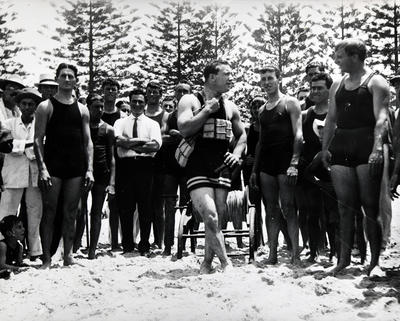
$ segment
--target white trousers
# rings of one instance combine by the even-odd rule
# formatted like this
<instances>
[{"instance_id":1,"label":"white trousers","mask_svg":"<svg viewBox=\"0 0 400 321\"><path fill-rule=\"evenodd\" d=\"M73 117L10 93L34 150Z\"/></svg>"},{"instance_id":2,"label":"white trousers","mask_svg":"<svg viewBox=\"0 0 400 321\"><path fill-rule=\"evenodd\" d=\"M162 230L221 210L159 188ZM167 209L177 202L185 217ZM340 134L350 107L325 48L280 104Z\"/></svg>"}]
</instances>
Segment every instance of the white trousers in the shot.
<instances>
[{"instance_id":1,"label":"white trousers","mask_svg":"<svg viewBox=\"0 0 400 321\"><path fill-rule=\"evenodd\" d=\"M0 209L0 220L6 216L11 215L16 215L21 201L24 189L25 189L25 198L27 210L28 235L29 249L30 256L42 255L42 250L40 236L40 224L42 216L42 211L43 209L41 193L39 187L29 187L27 188L8 188L1 194Z\"/></svg>"}]
</instances>

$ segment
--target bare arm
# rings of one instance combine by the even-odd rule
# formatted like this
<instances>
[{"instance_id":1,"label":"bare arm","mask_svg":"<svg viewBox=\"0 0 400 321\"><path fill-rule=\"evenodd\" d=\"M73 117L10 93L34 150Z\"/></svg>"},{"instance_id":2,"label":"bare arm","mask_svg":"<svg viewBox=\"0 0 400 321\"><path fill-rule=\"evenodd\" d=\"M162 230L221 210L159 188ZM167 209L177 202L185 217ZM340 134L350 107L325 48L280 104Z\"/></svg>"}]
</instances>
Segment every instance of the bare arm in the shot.
<instances>
[{"instance_id":1,"label":"bare arm","mask_svg":"<svg viewBox=\"0 0 400 321\"><path fill-rule=\"evenodd\" d=\"M328 112L326 117L324 129L323 133L322 154L322 160L325 167L328 168L330 165L330 154L328 150L332 140L335 132L337 119L336 102L335 98L336 92L340 84L341 80L334 82L330 89L329 96L329 105Z\"/></svg>"},{"instance_id":2,"label":"bare arm","mask_svg":"<svg viewBox=\"0 0 400 321\"><path fill-rule=\"evenodd\" d=\"M7 245L3 243L5 242L0 242L0 269L9 269L15 271L16 271L20 268L17 266L6 264L6 259Z\"/></svg>"},{"instance_id":3,"label":"bare arm","mask_svg":"<svg viewBox=\"0 0 400 321\"><path fill-rule=\"evenodd\" d=\"M390 97L390 92L389 87L384 78L380 75L376 75L371 79L370 86L371 93L373 94L373 102L374 114L376 121L374 132L374 144L373 151L382 151L382 138L385 131L385 122L388 117L388 109Z\"/></svg>"},{"instance_id":4,"label":"bare arm","mask_svg":"<svg viewBox=\"0 0 400 321\"><path fill-rule=\"evenodd\" d=\"M85 185L89 190L92 186L94 181L93 174L93 145L90 134L90 129L89 124L90 118L88 109L84 105L78 104L81 112L82 124L83 139L85 155L87 163L87 171L85 177Z\"/></svg>"},{"instance_id":5,"label":"bare arm","mask_svg":"<svg viewBox=\"0 0 400 321\"><path fill-rule=\"evenodd\" d=\"M114 142L115 140L114 131L113 127L109 126L107 126L107 150L108 158L110 162L110 180L109 185L114 186L115 184L115 166L114 147Z\"/></svg>"},{"instance_id":6,"label":"bare arm","mask_svg":"<svg viewBox=\"0 0 400 321\"><path fill-rule=\"evenodd\" d=\"M205 106L200 110L201 111L194 116L193 110L198 110L201 108L200 104L197 99L194 95L184 95L181 99L178 105L178 128L183 137L190 137L199 132L206 120L208 119L210 114L218 110L219 106L218 100L215 97L205 102Z\"/></svg>"},{"instance_id":7,"label":"bare arm","mask_svg":"<svg viewBox=\"0 0 400 321\"><path fill-rule=\"evenodd\" d=\"M369 157L370 173L371 175L376 176L380 175L382 164L383 166L383 137L386 131L386 121L388 118L388 109L390 97L390 91L389 86L386 81L381 75L376 75L372 77L369 86L369 88L373 96L373 106L374 114L376 121L374 132L374 144L373 149Z\"/></svg>"},{"instance_id":8,"label":"bare arm","mask_svg":"<svg viewBox=\"0 0 400 321\"><path fill-rule=\"evenodd\" d=\"M48 122L52 113L52 107L51 101L47 100L39 104L35 114L35 121L34 144L34 151L39 171L39 183L44 185L42 187L47 187L51 186L51 178L47 170L46 165L44 161L44 139L46 132Z\"/></svg>"},{"instance_id":9,"label":"bare arm","mask_svg":"<svg viewBox=\"0 0 400 321\"><path fill-rule=\"evenodd\" d=\"M289 113L291 121L294 138L293 148L293 152L291 161L290 165L297 167L302 147L303 142L302 123L302 118L300 105L297 99L289 98L287 104L287 110Z\"/></svg>"}]
</instances>

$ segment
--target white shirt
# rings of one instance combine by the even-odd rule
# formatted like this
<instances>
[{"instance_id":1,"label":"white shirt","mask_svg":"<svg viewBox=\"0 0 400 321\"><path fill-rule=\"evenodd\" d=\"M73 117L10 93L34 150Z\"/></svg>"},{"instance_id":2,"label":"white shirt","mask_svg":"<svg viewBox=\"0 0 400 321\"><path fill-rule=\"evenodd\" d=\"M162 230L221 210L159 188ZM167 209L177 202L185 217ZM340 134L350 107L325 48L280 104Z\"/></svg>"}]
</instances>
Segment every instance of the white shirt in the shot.
<instances>
[{"instance_id":1,"label":"white shirt","mask_svg":"<svg viewBox=\"0 0 400 321\"><path fill-rule=\"evenodd\" d=\"M160 127L158 123L143 114L141 114L137 119L137 126L138 138L147 139L152 140L158 143L161 148L162 140ZM132 138L132 134L135 117L132 114L124 118L117 119L114 125L115 138L119 137ZM149 153L138 153L132 150L128 150L117 146L117 152L118 156L122 158L127 157L133 157L137 156L148 157L154 157L157 152Z\"/></svg>"},{"instance_id":2,"label":"white shirt","mask_svg":"<svg viewBox=\"0 0 400 321\"><path fill-rule=\"evenodd\" d=\"M4 164L2 170L3 183L5 188L15 188L38 187L38 167L33 150L33 146L25 149L26 144L33 143L34 137L34 132L35 120L26 126L22 121L21 117L17 117L15 118L11 118L3 122L4 127L11 131L11 135L13 138L13 149L11 153L5 155Z\"/></svg>"},{"instance_id":3,"label":"white shirt","mask_svg":"<svg viewBox=\"0 0 400 321\"><path fill-rule=\"evenodd\" d=\"M6 120L13 117L18 117L20 116L20 112L18 107L15 107L14 110L11 110L6 107L5 107L3 99L0 96L0 120L2 124L5 120Z\"/></svg>"}]
</instances>

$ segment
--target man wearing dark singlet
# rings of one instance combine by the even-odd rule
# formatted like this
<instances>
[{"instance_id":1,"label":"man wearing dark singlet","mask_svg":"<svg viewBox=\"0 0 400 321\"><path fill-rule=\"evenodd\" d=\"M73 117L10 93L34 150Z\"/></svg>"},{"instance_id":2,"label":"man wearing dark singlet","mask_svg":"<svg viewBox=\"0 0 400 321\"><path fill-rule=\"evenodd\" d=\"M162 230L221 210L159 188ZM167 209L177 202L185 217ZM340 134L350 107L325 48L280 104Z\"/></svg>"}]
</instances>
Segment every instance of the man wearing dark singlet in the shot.
<instances>
[{"instance_id":1,"label":"man wearing dark singlet","mask_svg":"<svg viewBox=\"0 0 400 321\"><path fill-rule=\"evenodd\" d=\"M164 162L163 158L164 148L162 145L161 148L157 153L154 160L154 172L152 192L152 212L151 219L153 228L154 242L152 246L156 249L161 249L164 236L165 220L163 205L162 191L164 182ZM166 126L169 114L161 106L160 101L162 94L162 89L160 84L155 81L150 81L146 88L147 105L145 111L145 115L159 124L162 137L166 132Z\"/></svg>"},{"instance_id":2,"label":"man wearing dark singlet","mask_svg":"<svg viewBox=\"0 0 400 321\"><path fill-rule=\"evenodd\" d=\"M75 221L83 183L88 190L93 185L93 146L90 138L89 113L86 107L81 105L73 98L72 93L77 81L77 68L71 64L61 63L56 70L56 80L59 85L57 94L39 105L36 114L34 147L39 169L39 182L41 186L44 208L41 224L41 236L43 252L43 263L42 268L50 268L51 262L50 247L53 235L54 220L60 195L63 203L63 229L64 251L64 266L73 264L71 252L75 230Z\"/></svg>"},{"instance_id":3,"label":"man wearing dark singlet","mask_svg":"<svg viewBox=\"0 0 400 321\"><path fill-rule=\"evenodd\" d=\"M223 94L232 86L231 75L231 70L227 62L221 61L213 61L206 66L204 70L205 85L202 91L196 95L186 95L181 98L178 107L178 128L184 138L197 136L194 149L187 159L186 170L188 179L187 184L193 206L202 217L205 227L205 256L200 268L200 273L211 273L214 254L218 257L221 263L221 268L225 270L231 268L231 262L227 257L221 225L226 208L226 198L231 185L230 174L230 169L238 165L241 156L246 146L246 135L237 106L232 102L224 98ZM229 142L234 135L236 143L233 153L229 153Z\"/></svg>"},{"instance_id":4,"label":"man wearing dark singlet","mask_svg":"<svg viewBox=\"0 0 400 321\"><path fill-rule=\"evenodd\" d=\"M286 219L290 238L292 245L292 253L291 260L292 264L299 264L298 236L299 232L297 213L295 203L295 188L297 177L297 168L299 160L302 142L301 109L297 99L283 94L279 91L280 72L274 65L267 65L261 71L261 86L268 95L268 101L260 110L259 114L260 128L260 137L257 144L255 160L252 173L250 179L250 183L253 188L258 188L258 179L266 210L266 218L270 247L269 257L266 264L277 264L277 257L278 237L282 222L282 215Z\"/></svg>"},{"instance_id":5,"label":"man wearing dark singlet","mask_svg":"<svg viewBox=\"0 0 400 321\"><path fill-rule=\"evenodd\" d=\"M165 224L164 247L163 256L171 255L171 249L174 243L175 219L175 215L176 211L175 207L178 197L177 193L179 188L179 205L184 206L189 201L189 197L186 186L186 177L184 168L180 167L175 158L175 152L182 137L178 129L177 122L177 109L174 109L168 116L166 132L163 138L164 162L164 182L163 195L165 210ZM189 84L179 83L175 88L175 101L168 101L171 103L179 102L183 95L191 93L191 88Z\"/></svg>"},{"instance_id":6,"label":"man wearing dark singlet","mask_svg":"<svg viewBox=\"0 0 400 321\"><path fill-rule=\"evenodd\" d=\"M249 181L254 163L256 147L259 137L260 126L259 117L259 110L266 102L265 98L261 96L257 96L252 98L249 105L249 109L251 117L251 121L250 126L247 132L247 146L246 155L244 161L242 165L243 175L244 184L249 187L249 199L251 203L255 205L256 213L256 246L258 247L261 243L262 228L261 205L261 196L260 191L253 188L249 185Z\"/></svg>"},{"instance_id":7,"label":"man wearing dark singlet","mask_svg":"<svg viewBox=\"0 0 400 321\"><path fill-rule=\"evenodd\" d=\"M306 209L306 221L309 240L310 250L309 262L315 262L321 242L321 224L324 220L323 213L323 195L320 188L314 182L309 180L304 177L304 170L313 160L316 154L320 152L322 148L319 137L314 133L313 125L315 119L324 120L327 114L328 106L329 89L332 84L332 79L327 73L317 73L311 80L311 87L310 98L315 105L302 112L303 126L303 136L304 142L299 164L299 177L297 187L297 194L301 193L304 197Z\"/></svg>"},{"instance_id":8,"label":"man wearing dark singlet","mask_svg":"<svg viewBox=\"0 0 400 321\"><path fill-rule=\"evenodd\" d=\"M90 213L90 237L88 259L94 259L97 245L101 228L101 223L102 209L107 191L111 194L115 194L115 172L114 149L114 128L100 119L103 113L103 97L96 94L92 94L87 97L87 104L90 114L90 131L94 149L93 158L93 167L94 183L91 191L92 201ZM77 219L75 240L74 243L80 243L83 233L85 225L85 213L81 212ZM82 194L81 202L87 204L88 191Z\"/></svg>"},{"instance_id":9,"label":"man wearing dark singlet","mask_svg":"<svg viewBox=\"0 0 400 321\"><path fill-rule=\"evenodd\" d=\"M120 84L115 80L111 78L106 78L102 84L102 88L104 100L104 111L101 119L110 126L114 126L115 120L125 117L125 113L118 109L116 105L116 101L120 88ZM109 220L111 239L111 251L118 251L122 248L119 246L118 237L119 224L120 220L118 206L115 196L113 191L108 190L108 204L110 212L109 216ZM116 152L114 152L115 160L116 163L115 166L118 166L118 156Z\"/></svg>"},{"instance_id":10,"label":"man wearing dark singlet","mask_svg":"<svg viewBox=\"0 0 400 321\"><path fill-rule=\"evenodd\" d=\"M388 111L388 106L390 94L388 85L382 76L376 74L364 65L367 52L364 42L358 39L347 39L339 42L335 48L335 62L345 74L342 79L334 83L330 89L329 108L326 120L323 144L323 159L325 166L331 168L332 179L339 203L341 252L338 264L332 271L334 275L346 268L350 263L351 248L353 243L354 217L360 201L366 217L367 234L370 243L371 257L370 265L367 271L369 276L372 272L380 274L379 262L382 234L380 224L377 219L379 211L379 195L383 161L383 149L382 142Z\"/></svg>"}]
</instances>

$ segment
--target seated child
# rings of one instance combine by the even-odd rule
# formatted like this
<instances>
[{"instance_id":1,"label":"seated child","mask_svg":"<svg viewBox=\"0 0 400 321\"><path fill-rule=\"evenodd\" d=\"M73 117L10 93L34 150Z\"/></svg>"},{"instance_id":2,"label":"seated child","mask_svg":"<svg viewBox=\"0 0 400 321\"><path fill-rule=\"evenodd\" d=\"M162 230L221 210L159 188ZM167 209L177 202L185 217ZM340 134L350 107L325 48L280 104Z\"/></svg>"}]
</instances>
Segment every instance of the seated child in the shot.
<instances>
[{"instance_id":1,"label":"seated child","mask_svg":"<svg viewBox=\"0 0 400 321\"><path fill-rule=\"evenodd\" d=\"M3 235L4 239L0 241L0 271L5 270L9 270L16 271L20 269L20 267L25 266L22 262L23 246L21 241L24 239L25 230L22 221L16 215L10 215L3 218L0 222L0 231Z\"/></svg>"}]
</instances>

